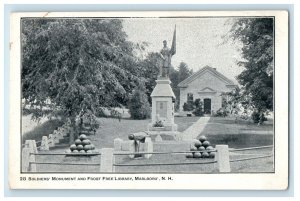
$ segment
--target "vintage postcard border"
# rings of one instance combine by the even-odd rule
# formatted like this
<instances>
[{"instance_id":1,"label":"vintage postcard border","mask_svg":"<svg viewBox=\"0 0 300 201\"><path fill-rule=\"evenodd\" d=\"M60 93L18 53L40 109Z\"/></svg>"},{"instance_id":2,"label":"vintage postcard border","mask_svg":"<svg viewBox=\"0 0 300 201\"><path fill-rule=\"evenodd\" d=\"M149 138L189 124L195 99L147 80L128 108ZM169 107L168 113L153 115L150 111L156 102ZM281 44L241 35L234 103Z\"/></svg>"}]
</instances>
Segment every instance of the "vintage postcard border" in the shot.
<instances>
[{"instance_id":1,"label":"vintage postcard border","mask_svg":"<svg viewBox=\"0 0 300 201\"><path fill-rule=\"evenodd\" d=\"M276 168L274 173L267 174L263 173L253 174L186 174L182 175L172 174L162 174L166 177L172 177L172 181L158 182L144 182L141 186L141 183L136 181L132 183L114 181L112 182L75 182L71 184L70 182L62 182L58 183L52 182L43 183L39 182L23 182L19 181L19 176L29 176L29 174L20 174L20 158L15 155L19 151L19 147L15 145L21 143L16 134L19 132L20 125L15 120L20 119L20 108L13 107L20 104L20 77L14 75L20 75L20 45L19 41L20 27L20 17L106 17L127 17L131 16L142 17L158 16L163 17L168 17L172 16L181 17L188 17L192 15L199 17L210 16L271 16L275 16L275 50L276 65L275 70L276 74L275 79L275 86L274 94L279 94L283 97L288 97L288 25L287 20L288 16L286 11L236 11L224 12L220 11L216 12L211 11L209 12L137 12L95 13L18 13L12 14L11 35L11 39L10 46L11 50L10 87L10 134L9 138L10 142L10 162L9 160L10 169L9 173L10 185L13 188L56 188L109 189L286 189L288 181L288 111L286 101L277 96L274 101L278 104L275 108L275 119L280 123L276 123L276 135L274 143L282 145L274 148L276 153L274 160ZM194 184L189 182L191 178L198 178L213 181L202 185L196 182ZM147 176L161 176L161 174L147 174ZM78 174L70 175L78 177ZM50 178L54 174L49 174ZM246 183L239 181L247 181Z\"/></svg>"}]
</instances>

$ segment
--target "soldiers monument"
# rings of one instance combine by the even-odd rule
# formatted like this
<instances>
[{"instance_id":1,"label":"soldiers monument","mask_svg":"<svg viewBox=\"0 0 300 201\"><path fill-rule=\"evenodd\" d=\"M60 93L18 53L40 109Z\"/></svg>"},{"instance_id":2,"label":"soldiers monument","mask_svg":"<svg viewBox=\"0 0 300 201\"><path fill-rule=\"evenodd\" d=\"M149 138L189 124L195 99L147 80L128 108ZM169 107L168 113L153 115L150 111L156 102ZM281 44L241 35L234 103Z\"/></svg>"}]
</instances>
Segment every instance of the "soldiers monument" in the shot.
<instances>
[{"instance_id":1,"label":"soldiers monument","mask_svg":"<svg viewBox=\"0 0 300 201\"><path fill-rule=\"evenodd\" d=\"M177 124L174 123L174 115L175 111L174 110L175 96L170 85L171 83L169 77L169 73L171 65L171 61L172 57L176 52L176 26L175 28L172 43L171 49L167 47L167 42L165 39L163 42L163 47L160 53L163 61L161 66L159 75L156 81L156 86L151 94L152 102L152 120L148 127L148 131L157 131L162 134L177 134Z\"/></svg>"}]
</instances>

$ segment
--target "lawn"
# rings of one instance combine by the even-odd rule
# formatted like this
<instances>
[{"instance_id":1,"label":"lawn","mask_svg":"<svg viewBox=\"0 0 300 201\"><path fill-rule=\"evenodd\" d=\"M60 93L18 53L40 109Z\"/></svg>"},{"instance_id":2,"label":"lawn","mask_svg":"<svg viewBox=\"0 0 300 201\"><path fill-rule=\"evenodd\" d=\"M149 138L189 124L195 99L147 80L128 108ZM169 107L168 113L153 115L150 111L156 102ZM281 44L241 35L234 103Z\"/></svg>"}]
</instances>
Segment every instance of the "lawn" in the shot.
<instances>
[{"instance_id":1,"label":"lawn","mask_svg":"<svg viewBox=\"0 0 300 201\"><path fill-rule=\"evenodd\" d=\"M128 135L132 133L145 131L147 130L147 126L150 122L150 120L149 119L145 120L141 120L123 119L120 121L118 119L108 118L99 118L98 121L100 123L100 127L97 131L95 136L90 136L96 147L100 148L109 147L113 147L113 142L115 138L120 138L124 140L128 140ZM199 119L199 117L175 117L174 121L178 126L178 131L183 131L186 129Z\"/></svg>"},{"instance_id":2,"label":"lawn","mask_svg":"<svg viewBox=\"0 0 300 201\"><path fill-rule=\"evenodd\" d=\"M63 125L63 122L58 119L53 119L49 120L45 118L38 122L31 119L31 115L25 115L27 116L22 116L22 143L25 143L25 140L32 140L41 141L42 137L43 136L47 136L52 133L58 127L59 127Z\"/></svg>"},{"instance_id":3,"label":"lawn","mask_svg":"<svg viewBox=\"0 0 300 201\"><path fill-rule=\"evenodd\" d=\"M208 122L201 134L201 135L205 135L212 144L228 144L232 148L239 148L259 146L273 145L273 125L271 119L264 124L259 126L248 121L242 120L235 122L235 118L212 117Z\"/></svg>"},{"instance_id":4,"label":"lawn","mask_svg":"<svg viewBox=\"0 0 300 201\"><path fill-rule=\"evenodd\" d=\"M271 133L273 127L271 122L267 122L267 124L260 126L244 121L235 122L233 118L211 118L201 134L206 135L208 139L213 145L220 144L228 144L230 148L250 147L255 146L271 145L273 142L273 135L265 132ZM100 127L97 131L95 135L88 136L98 149L110 147L113 148L113 140L116 138L127 139L130 133L145 131L150 120L138 120L124 119L120 120L111 118L99 118ZM197 164L195 165L183 165L143 166L116 166L116 172L156 172L191 173L214 173L214 164L201 165ZM115 160L116 164L125 165L157 163L175 163L179 162L186 163L200 161L211 161L214 159L187 159L184 154L167 154L165 155L154 155L149 159L140 159L132 160L125 156L116 156ZM273 159L270 157L263 159L258 159L240 162L235 162L231 163L232 172L273 172ZM70 157L58 156L54 157L48 156L38 156L36 160L41 161L65 163L69 162L88 163L100 163L100 156L86 157ZM100 166L71 166L51 165L51 169L48 165L38 165L38 171L51 171L63 172L67 171L82 172L99 172ZM189 150L190 142L162 142L154 144L154 151L184 151ZM35 137L42 133L46 133L52 129L59 125L59 121L49 121L35 128L28 134L24 134L24 136L31 136L34 134L28 135L31 133L36 133ZM183 131L199 119L198 117L175 117L175 123L178 124L179 131ZM235 159L257 155L269 154L273 151L270 149L256 151L247 151L231 154L230 159ZM51 150L50 152L64 152L68 147Z\"/></svg>"},{"instance_id":5,"label":"lawn","mask_svg":"<svg viewBox=\"0 0 300 201\"><path fill-rule=\"evenodd\" d=\"M122 118L120 122L117 118L99 118L96 120L100 123L100 127L97 131L95 136L93 135L89 136L97 148L113 147L113 142L115 138L128 139L128 135L132 133L139 132L147 130L147 125L150 123L151 119L141 120L123 119ZM22 123L23 127L27 126L22 130L30 130L27 132L23 132L22 140L24 144L26 139L29 139L39 141L42 139L42 136L51 134L55 129L64 123L57 119L48 120L44 120L42 123L38 123L30 119L30 115L22 117ZM175 117L175 122L178 126L178 131L183 131L199 119L199 117Z\"/></svg>"}]
</instances>

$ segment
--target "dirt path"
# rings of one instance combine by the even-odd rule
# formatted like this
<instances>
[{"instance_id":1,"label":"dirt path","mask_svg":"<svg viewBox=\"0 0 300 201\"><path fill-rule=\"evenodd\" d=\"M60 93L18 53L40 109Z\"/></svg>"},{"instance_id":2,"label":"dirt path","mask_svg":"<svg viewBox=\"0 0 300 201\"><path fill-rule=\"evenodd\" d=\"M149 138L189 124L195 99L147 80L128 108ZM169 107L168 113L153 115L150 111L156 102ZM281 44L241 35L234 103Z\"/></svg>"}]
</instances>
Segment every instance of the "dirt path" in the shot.
<instances>
[{"instance_id":1,"label":"dirt path","mask_svg":"<svg viewBox=\"0 0 300 201\"><path fill-rule=\"evenodd\" d=\"M182 139L186 141L194 139L202 132L207 124L211 117L201 117L200 119L184 131L182 133Z\"/></svg>"}]
</instances>

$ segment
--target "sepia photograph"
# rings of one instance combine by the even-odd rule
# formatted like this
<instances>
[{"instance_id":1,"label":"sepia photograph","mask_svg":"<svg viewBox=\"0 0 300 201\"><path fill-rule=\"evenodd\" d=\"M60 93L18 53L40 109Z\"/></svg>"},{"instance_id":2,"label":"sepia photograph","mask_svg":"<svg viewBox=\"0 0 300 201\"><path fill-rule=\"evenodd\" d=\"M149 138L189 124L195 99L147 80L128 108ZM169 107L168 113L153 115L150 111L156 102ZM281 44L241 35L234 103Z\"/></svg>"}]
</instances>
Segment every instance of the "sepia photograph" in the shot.
<instances>
[{"instance_id":1,"label":"sepia photograph","mask_svg":"<svg viewBox=\"0 0 300 201\"><path fill-rule=\"evenodd\" d=\"M19 89L14 91L15 109L14 121L18 123L12 138L16 140L13 147L10 138L10 149L14 150L14 159L10 158L10 164L13 168L11 178L19 180L15 188L22 188L22 181L25 188L38 188L39 182L51 182L50 188L55 188L56 182L77 182L81 179L85 182L101 182L100 186L107 185L114 189L114 180L117 188L135 188L139 181L152 182L144 188L160 188L155 182L174 182L174 188L202 188L201 186L185 187L179 184L180 179L214 177L215 180L233 177L233 182L241 177L279 178L276 184L263 179L256 189L285 188L287 183L287 164L288 132L286 119L288 114L287 106L283 100L277 101L275 96L285 96L284 92L287 88L287 77L288 65L276 65L287 64L287 54L280 54L286 46L278 46L287 43L286 11L264 11L245 13L241 12L181 12L110 13L79 15L70 13L64 16L60 13L17 14L12 28L17 28L16 43L11 43L15 52L19 61L12 67L17 75L13 85ZM223 187L216 186L216 188L226 188L226 182L220 182ZM255 184L249 184L249 188L254 188ZM276 155L284 160L277 161ZM232 187L237 188L237 182ZM244 183L240 188L246 188Z\"/></svg>"}]
</instances>

